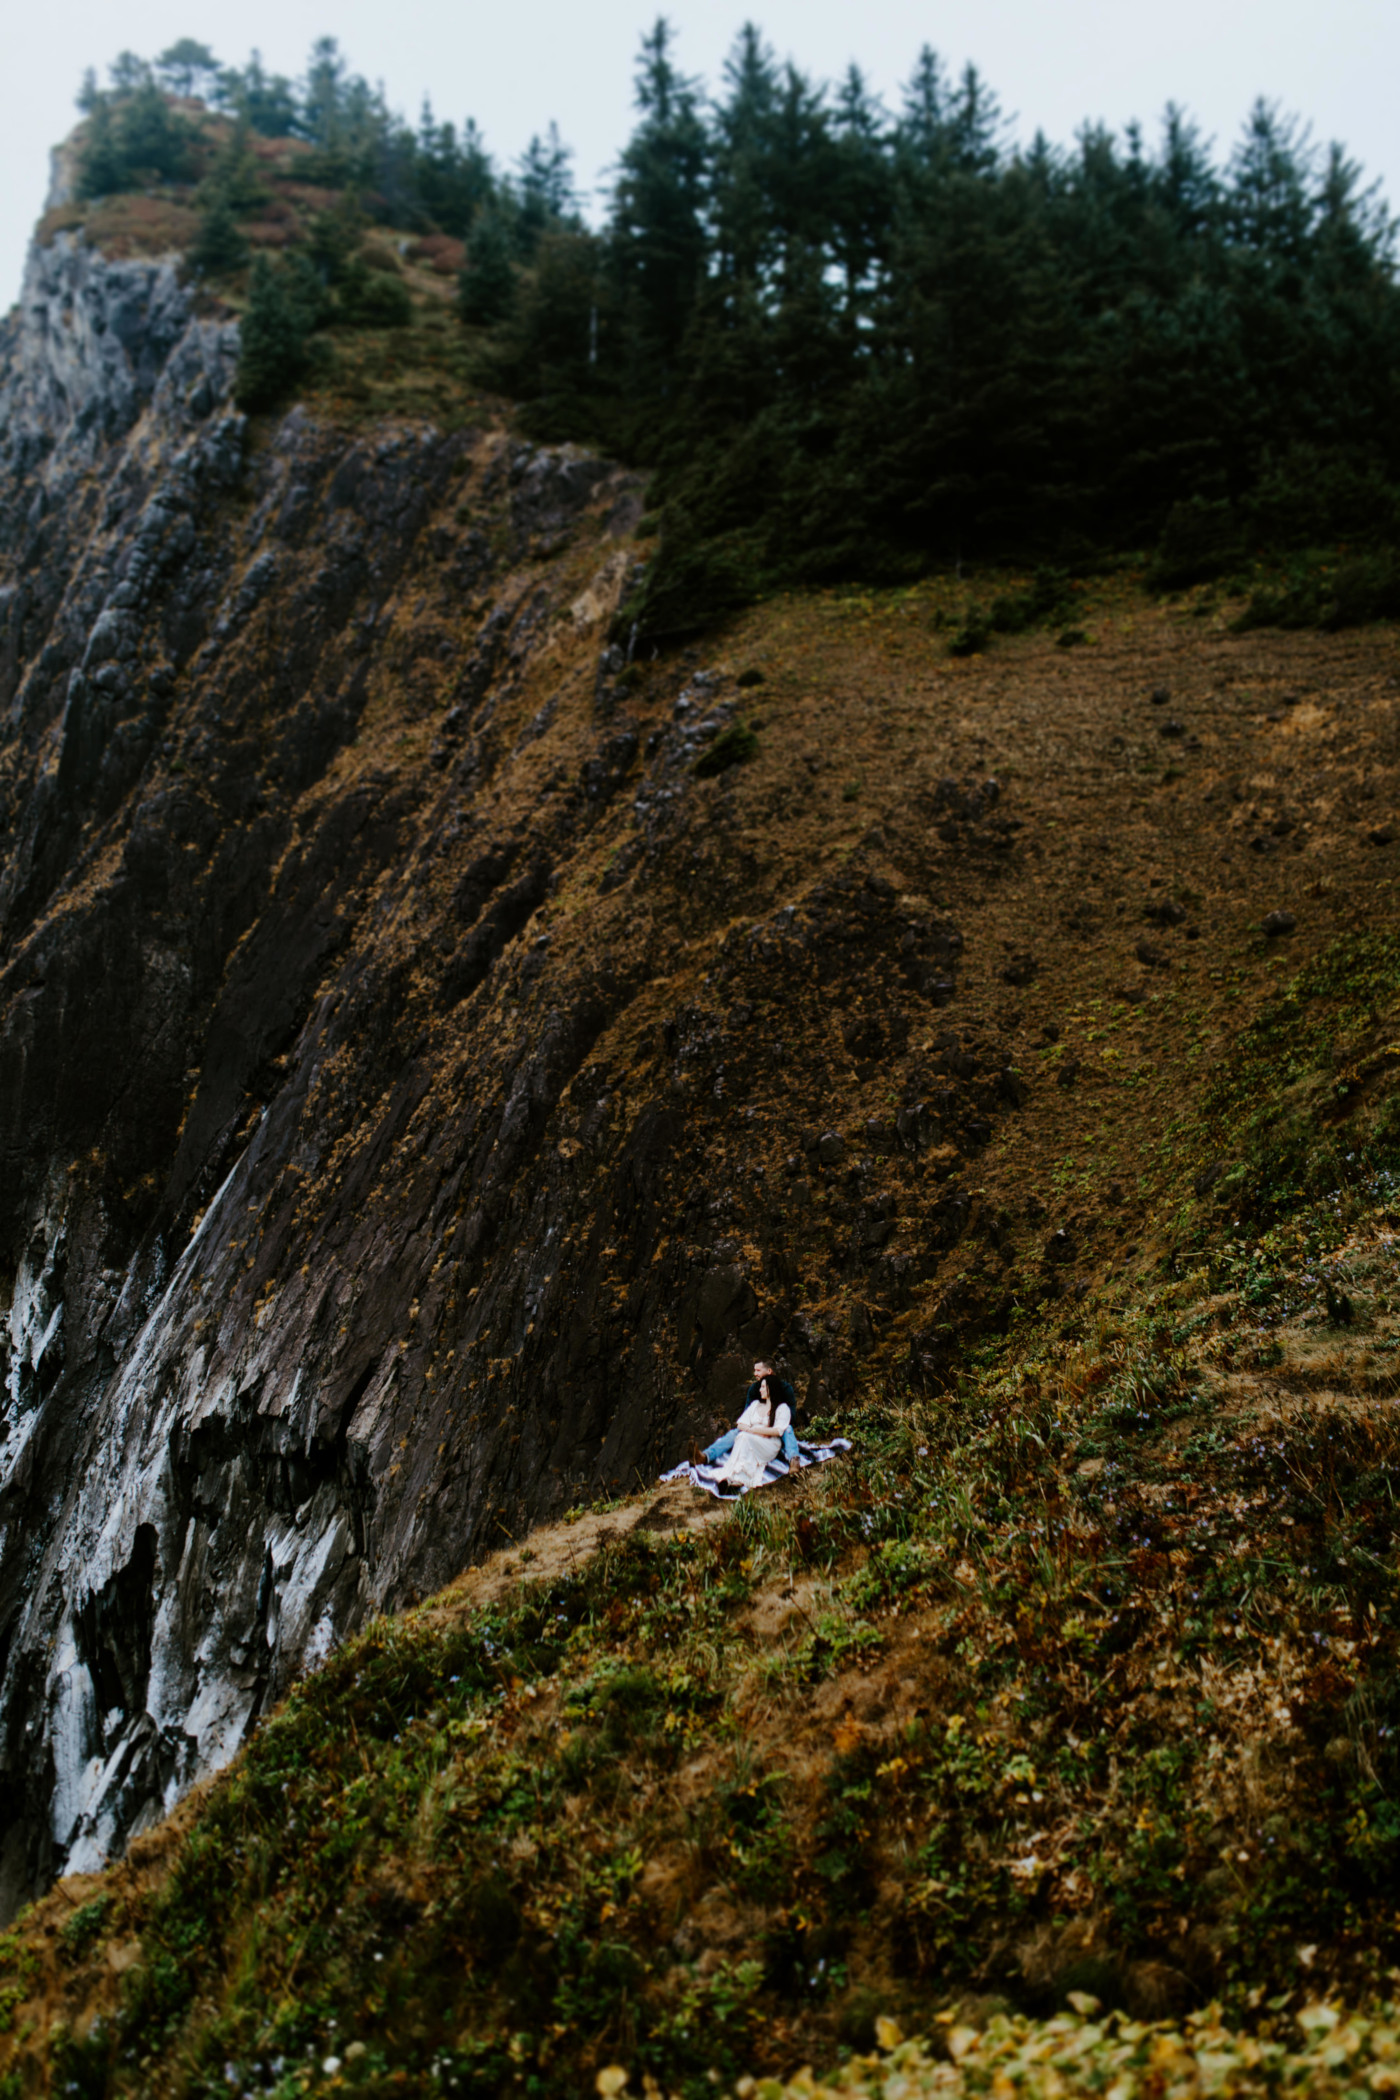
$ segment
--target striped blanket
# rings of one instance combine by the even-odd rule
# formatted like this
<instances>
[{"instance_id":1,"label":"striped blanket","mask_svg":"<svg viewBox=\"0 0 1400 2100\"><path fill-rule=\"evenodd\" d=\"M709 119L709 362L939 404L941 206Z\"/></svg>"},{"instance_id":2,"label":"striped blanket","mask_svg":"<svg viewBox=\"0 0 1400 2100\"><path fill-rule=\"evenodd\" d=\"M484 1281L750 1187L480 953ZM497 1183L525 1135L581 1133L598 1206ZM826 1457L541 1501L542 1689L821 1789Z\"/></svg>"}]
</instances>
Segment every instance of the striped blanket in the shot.
<instances>
[{"instance_id":1,"label":"striped blanket","mask_svg":"<svg viewBox=\"0 0 1400 2100\"><path fill-rule=\"evenodd\" d=\"M722 1461L714 1465L699 1465L683 1462L661 1477L663 1483L685 1479L720 1500L739 1500L748 1489L728 1481L720 1483L718 1477L724 1467ZM799 1441L799 1469L828 1462L853 1448L849 1440L837 1438L826 1444L812 1444ZM762 1488L787 1478L791 1469L788 1462L779 1455L768 1462L762 1477L754 1486Z\"/></svg>"}]
</instances>

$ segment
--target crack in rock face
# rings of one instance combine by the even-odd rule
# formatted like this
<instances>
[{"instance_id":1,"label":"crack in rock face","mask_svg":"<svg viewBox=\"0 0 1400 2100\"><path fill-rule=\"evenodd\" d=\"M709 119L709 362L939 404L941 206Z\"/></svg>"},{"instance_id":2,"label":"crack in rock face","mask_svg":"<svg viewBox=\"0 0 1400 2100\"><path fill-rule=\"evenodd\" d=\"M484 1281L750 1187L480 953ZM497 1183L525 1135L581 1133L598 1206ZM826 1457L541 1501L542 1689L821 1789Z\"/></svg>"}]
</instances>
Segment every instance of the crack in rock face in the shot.
<instances>
[{"instance_id":1,"label":"crack in rock face","mask_svg":"<svg viewBox=\"0 0 1400 2100\"><path fill-rule=\"evenodd\" d=\"M231 409L236 326L194 314L175 260L111 263L67 233L32 252L21 306L0 337L0 1763L6 1802L0 1905L8 1913L60 1871L94 1868L236 1751L252 1722L369 1612L413 1600L531 1521L656 1471L733 1404L754 1355L781 1350L810 1407L851 1394L857 1362L924 1272L908 1241L912 1178L930 1176L935 1259L976 1214L959 1176L1010 1108L1005 1050L928 1036L957 992L964 936L929 900L931 870L959 852L991 883L1023 850L992 782L942 781L925 808L911 785L904 826L796 883L755 850L736 768L706 779L696 761L740 710L721 670L630 667L607 629L639 570L624 541L641 510L637 477L573 448L524 445L501 426L336 428L301 409L256 430ZM899 1067L889 1116L827 1144L831 1090ZM845 1322L804 1311L803 1260L850 1280L862 1307ZM932 1339L910 1353L909 1376L942 1361Z\"/></svg>"}]
</instances>

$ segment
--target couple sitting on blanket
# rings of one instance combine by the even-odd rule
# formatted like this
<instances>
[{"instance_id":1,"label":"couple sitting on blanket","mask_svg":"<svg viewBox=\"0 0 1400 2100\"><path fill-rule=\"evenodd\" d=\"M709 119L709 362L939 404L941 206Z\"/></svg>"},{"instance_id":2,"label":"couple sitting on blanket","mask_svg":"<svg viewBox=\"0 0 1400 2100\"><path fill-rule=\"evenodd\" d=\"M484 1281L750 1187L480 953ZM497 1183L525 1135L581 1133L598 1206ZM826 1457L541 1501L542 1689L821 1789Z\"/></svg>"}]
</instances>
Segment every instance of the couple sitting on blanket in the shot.
<instances>
[{"instance_id":1,"label":"couple sitting on blanket","mask_svg":"<svg viewBox=\"0 0 1400 2100\"><path fill-rule=\"evenodd\" d=\"M789 1382L778 1378L771 1364L760 1359L753 1365L753 1380L745 1396L745 1405L734 1428L721 1436L692 1461L722 1467L716 1482L743 1487L755 1486L762 1480L768 1463L780 1455L787 1461L789 1472L797 1467L800 1457L799 1444L792 1427L795 1395Z\"/></svg>"}]
</instances>

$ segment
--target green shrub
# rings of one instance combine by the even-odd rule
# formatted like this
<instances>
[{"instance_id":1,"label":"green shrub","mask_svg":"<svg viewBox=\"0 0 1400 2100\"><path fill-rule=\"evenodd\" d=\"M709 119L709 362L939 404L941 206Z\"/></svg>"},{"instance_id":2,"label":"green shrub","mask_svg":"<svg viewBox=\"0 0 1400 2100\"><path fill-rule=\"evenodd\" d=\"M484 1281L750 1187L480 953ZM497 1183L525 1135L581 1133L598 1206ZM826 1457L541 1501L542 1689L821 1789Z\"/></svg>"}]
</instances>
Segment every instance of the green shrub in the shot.
<instances>
[{"instance_id":1,"label":"green shrub","mask_svg":"<svg viewBox=\"0 0 1400 2100\"><path fill-rule=\"evenodd\" d=\"M1313 445L1296 445L1283 456L1267 461L1247 507L1251 534L1260 544L1279 549L1315 549L1348 541L1383 545L1400 535L1400 491L1386 477L1374 458L1329 450Z\"/></svg>"},{"instance_id":2,"label":"green shrub","mask_svg":"<svg viewBox=\"0 0 1400 2100\"><path fill-rule=\"evenodd\" d=\"M188 261L198 270L210 276L224 275L240 269L247 260L247 245L238 229L230 202L226 195L218 194L212 200L201 221L198 233L188 253Z\"/></svg>"},{"instance_id":3,"label":"green shrub","mask_svg":"<svg viewBox=\"0 0 1400 2100\"><path fill-rule=\"evenodd\" d=\"M360 328L401 327L411 324L413 311L409 289L396 277L371 270L356 257L345 269L336 287L333 318L339 325Z\"/></svg>"},{"instance_id":4,"label":"green shrub","mask_svg":"<svg viewBox=\"0 0 1400 2100\"><path fill-rule=\"evenodd\" d=\"M1335 558L1299 558L1290 562L1277 577L1257 586L1234 626L1241 632L1261 627L1277 627L1290 630L1313 628L1336 630L1362 625L1378 619L1400 618L1400 551L1392 547L1357 555L1339 563Z\"/></svg>"},{"instance_id":5,"label":"green shrub","mask_svg":"<svg viewBox=\"0 0 1400 2100\"><path fill-rule=\"evenodd\" d=\"M276 267L262 254L255 261L250 281L248 306L240 322L240 352L235 391L238 405L251 412L274 406L290 392L305 375L310 364L309 337L324 313L324 293L310 266L298 258Z\"/></svg>"},{"instance_id":6,"label":"green shrub","mask_svg":"<svg viewBox=\"0 0 1400 2100\"><path fill-rule=\"evenodd\" d=\"M979 607L968 612L961 626L955 633L949 643L949 654L954 657L965 658L982 653L991 645L993 630L989 616Z\"/></svg>"},{"instance_id":7,"label":"green shrub","mask_svg":"<svg viewBox=\"0 0 1400 2100\"><path fill-rule=\"evenodd\" d=\"M751 761L757 753L760 740L755 729L742 719L736 719L718 735L696 762L692 770L697 778L706 779L715 777L736 766Z\"/></svg>"},{"instance_id":8,"label":"green shrub","mask_svg":"<svg viewBox=\"0 0 1400 2100\"><path fill-rule=\"evenodd\" d=\"M1400 619L1400 550L1390 548L1349 560L1338 567L1333 584L1333 601L1325 624L1336 629L1365 624L1378 619Z\"/></svg>"},{"instance_id":9,"label":"green shrub","mask_svg":"<svg viewBox=\"0 0 1400 2100\"><path fill-rule=\"evenodd\" d=\"M516 280L508 228L499 213L487 210L480 213L468 244L466 262L458 278L457 311L466 325L482 328L494 328L506 319L514 304Z\"/></svg>"},{"instance_id":10,"label":"green shrub","mask_svg":"<svg viewBox=\"0 0 1400 2100\"><path fill-rule=\"evenodd\" d=\"M999 595L992 603L988 623L994 632L1009 634L1023 633L1040 624L1053 621L1068 609L1070 589L1068 574L1061 569L1042 567L1037 569L1030 585L1021 591Z\"/></svg>"},{"instance_id":11,"label":"green shrub","mask_svg":"<svg viewBox=\"0 0 1400 2100\"><path fill-rule=\"evenodd\" d=\"M80 1961L88 1954L101 1935L112 1906L112 1897L102 1895L77 1909L59 1930L59 1941L64 1959L70 1962Z\"/></svg>"},{"instance_id":12,"label":"green shrub","mask_svg":"<svg viewBox=\"0 0 1400 2100\"><path fill-rule=\"evenodd\" d=\"M1171 506L1146 578L1150 589L1171 591L1218 578L1237 565L1245 552L1239 522L1229 501L1195 496Z\"/></svg>"},{"instance_id":13,"label":"green shrub","mask_svg":"<svg viewBox=\"0 0 1400 2100\"><path fill-rule=\"evenodd\" d=\"M167 98L148 75L127 92L115 97L102 94L95 96L88 116L86 137L77 172L76 188L79 198L90 199L143 186L152 181L177 182L189 172L191 133L189 123L173 109Z\"/></svg>"}]
</instances>

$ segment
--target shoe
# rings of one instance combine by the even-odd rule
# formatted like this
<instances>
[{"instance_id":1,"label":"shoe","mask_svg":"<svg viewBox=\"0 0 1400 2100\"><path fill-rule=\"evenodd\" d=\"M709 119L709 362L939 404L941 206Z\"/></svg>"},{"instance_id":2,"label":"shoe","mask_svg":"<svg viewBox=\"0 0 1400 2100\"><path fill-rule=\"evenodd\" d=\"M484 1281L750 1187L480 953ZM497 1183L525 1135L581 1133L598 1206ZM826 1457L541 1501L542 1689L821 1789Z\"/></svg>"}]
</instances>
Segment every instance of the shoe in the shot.
<instances>
[{"instance_id":1,"label":"shoe","mask_svg":"<svg viewBox=\"0 0 1400 2100\"><path fill-rule=\"evenodd\" d=\"M692 1467L701 1467L707 1462L704 1451L695 1440L691 1441L688 1456L688 1461Z\"/></svg>"}]
</instances>

